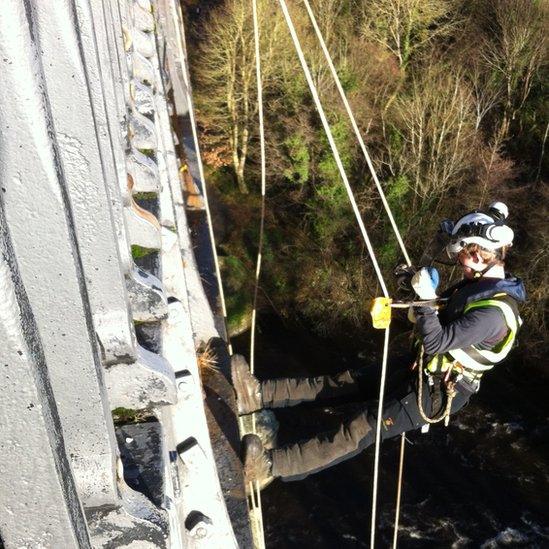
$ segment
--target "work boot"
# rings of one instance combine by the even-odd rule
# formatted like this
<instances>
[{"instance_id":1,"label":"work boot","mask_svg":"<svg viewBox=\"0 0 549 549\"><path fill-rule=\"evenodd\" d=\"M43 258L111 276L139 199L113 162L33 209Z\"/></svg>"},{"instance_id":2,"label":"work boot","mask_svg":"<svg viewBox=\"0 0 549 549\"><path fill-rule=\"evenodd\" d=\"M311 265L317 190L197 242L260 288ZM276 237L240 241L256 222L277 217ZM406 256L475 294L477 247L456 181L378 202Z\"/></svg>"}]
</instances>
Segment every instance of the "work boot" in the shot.
<instances>
[{"instance_id":1,"label":"work boot","mask_svg":"<svg viewBox=\"0 0 549 549\"><path fill-rule=\"evenodd\" d=\"M233 355L231 358L231 369L232 381L237 397L237 406L239 415L249 414L262 408L262 404L261 385L259 381L250 371L247 363L242 355Z\"/></svg>"},{"instance_id":2,"label":"work boot","mask_svg":"<svg viewBox=\"0 0 549 549\"><path fill-rule=\"evenodd\" d=\"M246 434L242 440L242 457L244 472L244 476L247 483L258 481L262 487L266 486L273 479L272 474L272 463L270 451L265 449L259 436L255 434Z\"/></svg>"}]
</instances>

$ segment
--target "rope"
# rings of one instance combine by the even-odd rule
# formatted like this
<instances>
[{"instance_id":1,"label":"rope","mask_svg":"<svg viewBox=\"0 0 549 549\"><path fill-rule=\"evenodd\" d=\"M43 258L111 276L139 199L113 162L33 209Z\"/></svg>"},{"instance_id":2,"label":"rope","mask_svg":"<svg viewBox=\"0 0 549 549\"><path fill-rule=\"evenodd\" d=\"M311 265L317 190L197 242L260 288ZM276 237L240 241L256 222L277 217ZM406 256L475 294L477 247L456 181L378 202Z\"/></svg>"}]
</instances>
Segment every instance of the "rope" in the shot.
<instances>
[{"instance_id":1,"label":"rope","mask_svg":"<svg viewBox=\"0 0 549 549\"><path fill-rule=\"evenodd\" d=\"M380 386L376 424L376 433L374 455L374 471L372 493L371 531L370 532L370 548L373 549L375 544L377 501L379 474L379 464L381 441L381 427L383 412L384 397L386 377L387 364L389 341L389 328L386 328L384 342L381 375Z\"/></svg>"},{"instance_id":2,"label":"rope","mask_svg":"<svg viewBox=\"0 0 549 549\"><path fill-rule=\"evenodd\" d=\"M374 269L384 296L389 297L388 291L383 278L377 259L360 213L351 187L348 179L323 108L309 68L305 59L303 51L293 23L285 0L278 0L280 4L296 50L302 68L318 112L331 149L344 185L363 238L372 261Z\"/></svg>"},{"instance_id":3,"label":"rope","mask_svg":"<svg viewBox=\"0 0 549 549\"><path fill-rule=\"evenodd\" d=\"M260 145L261 181L261 216L254 288L252 312L250 342L250 372L254 374L255 362L255 334L257 303L264 234L266 179L266 162L263 105L263 91L261 71L260 46L257 0L252 0L253 28L255 52L256 83L257 89ZM264 549L265 545L260 483L256 481L250 484L252 509L257 528L256 540L258 544L258 549ZM256 417L255 412L252 416L252 432L256 435Z\"/></svg>"},{"instance_id":4,"label":"rope","mask_svg":"<svg viewBox=\"0 0 549 549\"><path fill-rule=\"evenodd\" d=\"M405 442L405 433L403 433L401 440L399 466L397 486L397 494L395 510L395 525L393 535L393 549L397 549L398 533L398 529L400 514L401 493L403 473L404 462Z\"/></svg>"},{"instance_id":5,"label":"rope","mask_svg":"<svg viewBox=\"0 0 549 549\"><path fill-rule=\"evenodd\" d=\"M453 399L456 395L455 387L455 383L450 380L446 382L446 404L444 409L437 417L429 417L425 412L423 408L423 368L424 348L422 344L417 363L418 373L418 407L421 417L426 423L433 424L438 423L444 420L448 420L451 412L451 408Z\"/></svg>"},{"instance_id":6,"label":"rope","mask_svg":"<svg viewBox=\"0 0 549 549\"><path fill-rule=\"evenodd\" d=\"M361 232L373 264L374 269L384 296L388 298L388 292L373 248L362 219L351 187L344 168L328 122L308 66L298 37L286 4L285 0L278 0L280 4L305 76L312 95L341 177L345 187ZM374 475L372 495L372 515L371 524L370 547L373 548L375 543L375 530L379 471L379 461L381 438L381 425L387 364L389 339L389 328L385 332L383 352L376 432L374 463Z\"/></svg>"},{"instance_id":7,"label":"rope","mask_svg":"<svg viewBox=\"0 0 549 549\"><path fill-rule=\"evenodd\" d=\"M399 230L374 167L353 113L338 75L331 56L327 48L326 44L308 0L303 0L324 55L329 67L335 83L352 125L355 134L381 199L385 210L389 218L394 233L406 262L409 267L412 264Z\"/></svg>"},{"instance_id":8,"label":"rope","mask_svg":"<svg viewBox=\"0 0 549 549\"><path fill-rule=\"evenodd\" d=\"M266 181L266 162L265 143L264 124L263 101L261 67L258 17L257 12L257 0L252 0L254 31L255 54L256 62L256 75L259 125L260 149L261 181L261 215L259 236L258 251L256 266L251 325L250 358L250 370L253 375L254 372L255 348L255 337L256 315L260 272L261 268L264 233L265 209Z\"/></svg>"},{"instance_id":9,"label":"rope","mask_svg":"<svg viewBox=\"0 0 549 549\"><path fill-rule=\"evenodd\" d=\"M381 199L396 238L407 265L410 267L412 264L401 235L372 162L366 147L361 133L334 65L333 61L308 0L303 0L322 50L343 103L357 139ZM393 547L396 548L399 523L405 444L405 433L401 433L400 456L398 476L396 509L395 515ZM375 504L377 497L377 464L374 469L374 479L373 510L372 525L375 524ZM374 538L372 534L371 545L373 548ZM376 461L378 458L379 453L376 448ZM376 443L379 437L379 431L376 434ZM381 424L378 419L377 427ZM384 379L382 376L382 382L384 386ZM378 409L378 418L380 417Z\"/></svg>"}]
</instances>

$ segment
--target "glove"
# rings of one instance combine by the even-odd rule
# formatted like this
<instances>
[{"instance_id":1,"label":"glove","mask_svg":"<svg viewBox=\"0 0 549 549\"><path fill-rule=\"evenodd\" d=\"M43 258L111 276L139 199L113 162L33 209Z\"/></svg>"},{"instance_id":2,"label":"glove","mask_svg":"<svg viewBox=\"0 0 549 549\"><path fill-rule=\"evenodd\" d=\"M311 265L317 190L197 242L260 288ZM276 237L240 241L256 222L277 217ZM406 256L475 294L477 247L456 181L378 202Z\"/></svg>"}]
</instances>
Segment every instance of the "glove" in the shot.
<instances>
[{"instance_id":1,"label":"glove","mask_svg":"<svg viewBox=\"0 0 549 549\"><path fill-rule=\"evenodd\" d=\"M439 283L439 274L436 268L432 267L423 267L413 275L411 283L412 287L420 299L428 300L437 298L436 289Z\"/></svg>"}]
</instances>

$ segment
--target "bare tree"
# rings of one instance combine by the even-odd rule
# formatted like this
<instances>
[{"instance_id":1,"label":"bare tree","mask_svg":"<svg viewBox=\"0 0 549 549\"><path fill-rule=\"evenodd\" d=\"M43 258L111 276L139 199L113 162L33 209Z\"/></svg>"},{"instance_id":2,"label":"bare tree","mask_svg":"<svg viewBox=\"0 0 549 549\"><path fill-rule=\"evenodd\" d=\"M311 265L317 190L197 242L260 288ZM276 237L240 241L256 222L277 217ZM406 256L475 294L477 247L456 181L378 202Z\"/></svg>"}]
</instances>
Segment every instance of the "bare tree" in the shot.
<instances>
[{"instance_id":1,"label":"bare tree","mask_svg":"<svg viewBox=\"0 0 549 549\"><path fill-rule=\"evenodd\" d=\"M473 96L461 74L448 74L441 68L431 68L421 78L414 80L408 95L398 98L395 102L395 106L400 136L400 143L398 151L393 153L391 171L407 178L414 193L414 210L419 200L420 205L426 200L435 199L438 203L450 188L464 182L471 166L471 158L476 138L474 128L475 117Z\"/></svg>"},{"instance_id":2,"label":"bare tree","mask_svg":"<svg viewBox=\"0 0 549 549\"><path fill-rule=\"evenodd\" d=\"M475 118L475 130L480 130L482 123L487 115L499 104L503 96L502 90L492 72L485 70L481 63L475 62L468 74L468 78L474 98Z\"/></svg>"},{"instance_id":3,"label":"bare tree","mask_svg":"<svg viewBox=\"0 0 549 549\"><path fill-rule=\"evenodd\" d=\"M364 4L364 20L362 30L364 35L380 43L394 54L403 70L406 66L415 52L425 47L437 37L448 34L456 24L457 20L449 17L455 10L455 3L451 0L372 0Z\"/></svg>"},{"instance_id":4,"label":"bare tree","mask_svg":"<svg viewBox=\"0 0 549 549\"><path fill-rule=\"evenodd\" d=\"M548 19L548 6L546 2L533 2L529 0L492 0L491 4L492 12L490 34L485 37L481 55L488 68L494 71L499 78L503 103L503 116L500 129L503 138L508 135L510 124L529 96L533 82L542 64L546 59L546 27Z\"/></svg>"},{"instance_id":5,"label":"bare tree","mask_svg":"<svg viewBox=\"0 0 549 549\"><path fill-rule=\"evenodd\" d=\"M227 141L229 154L239 188L242 193L249 193L245 177L245 169L249 154L250 139L256 131L257 97L255 86L255 65L251 3L246 0L228 0L223 7L213 12L205 31L206 37L199 54L200 60L195 61L196 76L200 90L198 103L200 120L209 139L208 146L225 151ZM259 0L259 7L263 82L268 85L270 80L279 78L277 57L283 48L282 43L286 40L281 16L270 1Z\"/></svg>"}]
</instances>

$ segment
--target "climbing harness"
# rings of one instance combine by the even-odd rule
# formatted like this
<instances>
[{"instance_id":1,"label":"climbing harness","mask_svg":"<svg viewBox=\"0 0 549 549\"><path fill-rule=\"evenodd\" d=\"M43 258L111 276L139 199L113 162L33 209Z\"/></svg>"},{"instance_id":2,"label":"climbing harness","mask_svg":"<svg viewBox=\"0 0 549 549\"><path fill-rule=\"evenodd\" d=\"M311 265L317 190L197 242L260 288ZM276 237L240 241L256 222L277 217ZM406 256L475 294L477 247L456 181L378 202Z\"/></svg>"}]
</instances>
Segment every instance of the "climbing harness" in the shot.
<instances>
[{"instance_id":1,"label":"climbing harness","mask_svg":"<svg viewBox=\"0 0 549 549\"><path fill-rule=\"evenodd\" d=\"M418 398L417 402L420 415L427 424L435 424L444 421L446 427L448 425L451 411L452 402L457 393L455 387L457 380L452 374L452 369L448 369L446 376L437 375L424 371L424 348L421 344L418 358L415 365L418 372L418 386L417 388ZM423 397L424 375L427 375L427 383L432 389L435 396L432 400L433 404L431 413L436 415L430 416L424 411L423 404ZM440 410L442 402L439 391L441 383L444 385L446 394L446 401L443 411Z\"/></svg>"}]
</instances>

